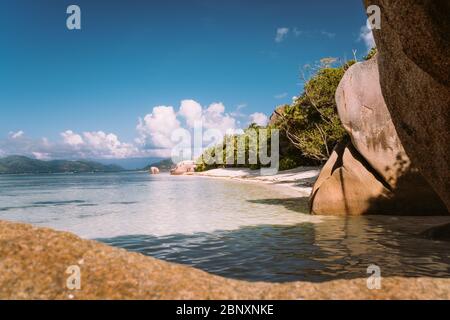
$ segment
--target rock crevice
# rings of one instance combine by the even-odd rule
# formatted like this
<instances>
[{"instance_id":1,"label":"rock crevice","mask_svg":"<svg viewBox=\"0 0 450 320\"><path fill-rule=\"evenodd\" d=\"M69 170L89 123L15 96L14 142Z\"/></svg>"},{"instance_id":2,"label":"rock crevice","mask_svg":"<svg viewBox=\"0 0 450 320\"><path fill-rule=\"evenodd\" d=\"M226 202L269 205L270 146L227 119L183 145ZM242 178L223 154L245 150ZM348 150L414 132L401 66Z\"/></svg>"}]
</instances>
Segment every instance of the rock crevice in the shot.
<instances>
[{"instance_id":1,"label":"rock crevice","mask_svg":"<svg viewBox=\"0 0 450 320\"><path fill-rule=\"evenodd\" d=\"M381 28L373 30L375 40L379 54L378 60L380 81L382 92L399 138L408 156L420 172L450 210L450 155L448 148L450 135L450 2L431 0L416 1L404 0L365 0L365 6L376 5L381 9Z\"/></svg>"}]
</instances>

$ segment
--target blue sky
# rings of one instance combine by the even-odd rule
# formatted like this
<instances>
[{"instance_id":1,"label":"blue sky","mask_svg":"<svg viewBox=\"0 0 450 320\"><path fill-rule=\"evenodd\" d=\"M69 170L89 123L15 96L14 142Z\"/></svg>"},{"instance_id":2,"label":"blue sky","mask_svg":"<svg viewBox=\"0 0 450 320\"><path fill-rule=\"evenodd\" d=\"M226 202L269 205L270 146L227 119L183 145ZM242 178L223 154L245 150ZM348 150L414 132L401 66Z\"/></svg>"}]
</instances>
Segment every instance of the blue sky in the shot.
<instances>
[{"instance_id":1,"label":"blue sky","mask_svg":"<svg viewBox=\"0 0 450 320\"><path fill-rule=\"evenodd\" d=\"M173 112L177 114L182 100L193 99L206 110L212 103L221 103L224 110L217 110L218 122L227 115L235 120L234 127L244 127L256 112L269 116L276 105L290 102L292 97L301 92L299 73L300 67L326 57L350 58L354 48L360 57L367 52L366 44L359 37L366 18L362 0L330 1L260 1L252 0L230 1L207 0L161 1L39 0L0 0L0 155L14 153L33 154L32 145L49 144L34 153L36 157L72 157L104 157L135 157L140 153L95 154L73 151L62 142L73 141L79 150L82 142L91 141L87 148L103 141L116 146L139 148L138 143L146 143L146 150L159 147L154 142L145 140L153 132L144 125L154 126L144 120L147 115L152 116L154 106L173 106ZM66 25L66 8L71 4L77 4L81 9L81 30L67 30ZM65 140L62 134L71 131L72 135ZM136 130L141 117L141 131ZM179 118L181 127L187 120ZM95 134L87 138L83 133ZM52 148L59 148L58 152L51 152Z\"/></svg>"}]
</instances>

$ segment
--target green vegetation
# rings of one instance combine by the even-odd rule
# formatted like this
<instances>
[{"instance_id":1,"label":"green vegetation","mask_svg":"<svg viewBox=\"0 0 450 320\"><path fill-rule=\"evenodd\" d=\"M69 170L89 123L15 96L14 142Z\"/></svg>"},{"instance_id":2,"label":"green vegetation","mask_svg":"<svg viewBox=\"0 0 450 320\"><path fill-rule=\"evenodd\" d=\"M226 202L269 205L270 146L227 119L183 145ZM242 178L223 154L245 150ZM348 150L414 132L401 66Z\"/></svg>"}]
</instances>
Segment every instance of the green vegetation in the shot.
<instances>
[{"instance_id":1,"label":"green vegetation","mask_svg":"<svg viewBox=\"0 0 450 320\"><path fill-rule=\"evenodd\" d=\"M23 156L11 156L0 159L0 174L22 174L59 173L67 173L108 172L114 172L123 171L124 169L116 165L105 165L91 161L74 161L60 160L44 161L33 159Z\"/></svg>"},{"instance_id":2,"label":"green vegetation","mask_svg":"<svg viewBox=\"0 0 450 320\"><path fill-rule=\"evenodd\" d=\"M377 52L377 50L375 46L374 48L372 48L364 58L364 60L368 60L372 58Z\"/></svg>"},{"instance_id":3,"label":"green vegetation","mask_svg":"<svg viewBox=\"0 0 450 320\"><path fill-rule=\"evenodd\" d=\"M352 61L339 67L332 67L327 64L320 67L317 71L306 83L304 87L304 91L291 105L287 105L283 108L283 112L278 114L278 120L273 125L283 131L290 142L301 153L303 157L317 163L320 163L328 159L335 144L345 137L346 133L341 124L337 111L335 96L336 89L345 72L353 62Z\"/></svg>"},{"instance_id":4,"label":"green vegetation","mask_svg":"<svg viewBox=\"0 0 450 320\"><path fill-rule=\"evenodd\" d=\"M267 143L268 149L268 156L270 156L271 134L271 127L261 127L254 123L253 123L246 129L245 129L243 134L227 135L223 138L223 143L217 145L206 149L197 161L197 171L202 171L220 167L247 167L251 169L258 169L264 166L259 156L259 143L261 135L266 136L265 142ZM243 154L242 158L238 160L238 154ZM263 133L259 132L264 129Z\"/></svg>"},{"instance_id":5,"label":"green vegetation","mask_svg":"<svg viewBox=\"0 0 450 320\"><path fill-rule=\"evenodd\" d=\"M319 165L327 160L336 144L347 136L338 116L335 95L337 87L345 72L355 61L351 60L339 66L335 66L337 58L323 58L316 67L306 66L302 75L304 86L303 92L289 105L284 105L277 108L272 116L269 124L265 129L279 129L280 147L280 155L279 170L285 170L304 165ZM210 148L199 158L197 170L201 171L219 167L249 167L256 170L262 166L258 158L258 165L248 165L249 152L247 133L250 129L262 130L256 125L252 123L242 135L225 136L223 145ZM219 149L225 150L227 144L238 145L239 141L245 141L246 159L245 164L237 164L236 153L232 164L206 164L209 157L214 157ZM376 53L376 49L372 49L364 59L369 59ZM305 71L311 73L309 77L305 77ZM223 157L225 163L226 151Z\"/></svg>"}]
</instances>

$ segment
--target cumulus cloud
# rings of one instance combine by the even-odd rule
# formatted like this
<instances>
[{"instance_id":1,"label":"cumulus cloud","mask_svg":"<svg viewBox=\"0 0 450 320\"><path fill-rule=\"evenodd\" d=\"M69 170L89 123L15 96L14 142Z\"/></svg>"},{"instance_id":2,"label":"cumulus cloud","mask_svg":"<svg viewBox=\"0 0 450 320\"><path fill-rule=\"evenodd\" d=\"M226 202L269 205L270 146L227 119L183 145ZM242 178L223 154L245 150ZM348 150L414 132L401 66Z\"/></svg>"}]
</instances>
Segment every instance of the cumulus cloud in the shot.
<instances>
[{"instance_id":1,"label":"cumulus cloud","mask_svg":"<svg viewBox=\"0 0 450 320\"><path fill-rule=\"evenodd\" d=\"M279 28L278 27L276 31L275 42L279 43L283 41L287 36L289 32L289 28L283 27Z\"/></svg>"},{"instance_id":2,"label":"cumulus cloud","mask_svg":"<svg viewBox=\"0 0 450 320\"><path fill-rule=\"evenodd\" d=\"M81 144L85 153L91 154L91 157L110 158L126 158L140 155L139 154L139 151L133 144L122 142L119 139L116 134L110 133L106 133L102 131L96 131L92 132L83 132L83 143ZM76 145L79 147L81 145Z\"/></svg>"},{"instance_id":3,"label":"cumulus cloud","mask_svg":"<svg viewBox=\"0 0 450 320\"><path fill-rule=\"evenodd\" d=\"M9 135L7 139L0 140L0 147L3 151L3 156L8 155L24 155L44 160L51 159L76 159L89 158L93 159L110 158L123 158L140 156L141 152L133 144L121 142L115 134L101 131L85 132L78 134L70 130L66 130L60 134L61 141L51 142L46 138L36 139L28 138L22 135L18 138L13 135Z\"/></svg>"},{"instance_id":4,"label":"cumulus cloud","mask_svg":"<svg viewBox=\"0 0 450 320\"><path fill-rule=\"evenodd\" d=\"M197 102L193 100L182 100L181 103L180 107L179 114L186 119L186 122L189 127L192 128L194 127L196 122L201 121L203 112L202 110L202 106Z\"/></svg>"},{"instance_id":5,"label":"cumulus cloud","mask_svg":"<svg viewBox=\"0 0 450 320\"><path fill-rule=\"evenodd\" d=\"M203 123L203 127L207 129L217 129L224 134L233 131L236 127L236 119L231 116L225 112L225 106L221 103L211 103L209 107L204 110L202 119Z\"/></svg>"},{"instance_id":6,"label":"cumulus cloud","mask_svg":"<svg viewBox=\"0 0 450 320\"><path fill-rule=\"evenodd\" d=\"M115 133L106 133L102 131L83 132L81 135L73 132L72 130L68 130L61 133L62 141L62 145L66 151L83 158L89 157L92 158L125 158L137 155L139 151L132 144L121 142ZM41 156L43 154L48 156L49 153L35 152L35 155ZM48 144L50 142L43 140Z\"/></svg>"},{"instance_id":7,"label":"cumulus cloud","mask_svg":"<svg viewBox=\"0 0 450 320\"><path fill-rule=\"evenodd\" d=\"M158 106L153 108L152 113L145 115L143 119L139 118L137 127L136 128L140 138L135 141L146 149L167 149L172 147L173 145L171 138L172 132L180 127L180 123L177 118L177 114L172 106Z\"/></svg>"},{"instance_id":8,"label":"cumulus cloud","mask_svg":"<svg viewBox=\"0 0 450 320\"><path fill-rule=\"evenodd\" d=\"M361 27L359 36L358 41L360 41L362 40L365 44L367 48L368 51L372 48L376 46L372 31L370 27L369 21L367 21L366 25L365 25Z\"/></svg>"},{"instance_id":9,"label":"cumulus cloud","mask_svg":"<svg viewBox=\"0 0 450 320\"><path fill-rule=\"evenodd\" d=\"M269 119L268 118L265 114L257 112L250 115L250 119L251 123L254 123L260 126L266 126L268 122Z\"/></svg>"},{"instance_id":10,"label":"cumulus cloud","mask_svg":"<svg viewBox=\"0 0 450 320\"><path fill-rule=\"evenodd\" d=\"M84 142L81 136L77 134L70 130L68 130L66 131L61 133L64 143L65 143L72 146L82 145Z\"/></svg>"},{"instance_id":11,"label":"cumulus cloud","mask_svg":"<svg viewBox=\"0 0 450 320\"><path fill-rule=\"evenodd\" d=\"M24 155L40 159L103 159L141 157L166 157L171 156L171 151L180 146L180 136L187 135L193 138L195 129L201 126L203 134L209 131L209 135L203 136L201 143L202 147L227 134L243 132L237 117L244 123L256 123L260 125L267 125L268 117L262 113L255 113L248 115L239 111L245 108L247 104L242 104L236 107L235 113L228 113L224 104L220 102L216 102L203 106L195 100L183 100L177 109L171 106L155 106L150 113L138 119L136 127L136 139L131 143L121 141L116 134L102 131L92 131L78 132L68 129L59 134L59 139L51 140L46 138L36 139L30 138L24 135L23 131L11 132L4 139L0 139L0 156L17 154ZM190 145L190 140L186 147Z\"/></svg>"},{"instance_id":12,"label":"cumulus cloud","mask_svg":"<svg viewBox=\"0 0 450 320\"><path fill-rule=\"evenodd\" d=\"M172 152L183 149L184 156L191 155L192 150L197 156L202 148L206 146L213 141L220 140L224 135L238 132L238 122L235 116L226 112L225 105L220 102L216 102L203 106L195 100L181 100L178 112L172 107L161 106L153 108L151 113L139 119L137 129L139 137L136 140L136 144L142 149L155 155L156 151L159 155L170 156ZM200 141L198 141L195 134L199 130L204 134ZM197 144L191 145L195 140ZM194 151L191 147L197 147ZM238 110L244 108L242 105Z\"/></svg>"},{"instance_id":13,"label":"cumulus cloud","mask_svg":"<svg viewBox=\"0 0 450 320\"><path fill-rule=\"evenodd\" d=\"M236 128L236 119L231 115L225 112L225 106L219 102L212 103L206 107L202 107L201 104L194 100L183 100L177 113L173 107L162 106L154 107L151 113L139 119L137 129L139 136L135 141L145 149L167 149L172 148L175 144L172 138L177 129L183 129L190 132L197 126L201 126L204 130L211 129L217 129L222 135L228 133Z\"/></svg>"}]
</instances>

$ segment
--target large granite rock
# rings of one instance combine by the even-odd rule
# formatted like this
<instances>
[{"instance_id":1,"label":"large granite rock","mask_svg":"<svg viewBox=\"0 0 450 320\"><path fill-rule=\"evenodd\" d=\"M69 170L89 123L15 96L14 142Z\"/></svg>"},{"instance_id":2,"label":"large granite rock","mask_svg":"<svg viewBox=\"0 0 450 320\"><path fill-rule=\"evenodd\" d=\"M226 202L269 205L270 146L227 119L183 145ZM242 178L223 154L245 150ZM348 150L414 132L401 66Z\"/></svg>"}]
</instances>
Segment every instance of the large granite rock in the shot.
<instances>
[{"instance_id":1,"label":"large granite rock","mask_svg":"<svg viewBox=\"0 0 450 320\"><path fill-rule=\"evenodd\" d=\"M336 99L339 115L344 127L351 138L351 143L342 144L337 147L323 169L313 189L311 201L311 212L317 214L348 214L352 215L371 214L426 215L448 214L447 210L435 192L416 169L412 167L398 136L383 98L379 82L377 62L375 55L371 60L355 64L347 70L336 91Z\"/></svg>"},{"instance_id":2,"label":"large granite rock","mask_svg":"<svg viewBox=\"0 0 450 320\"><path fill-rule=\"evenodd\" d=\"M335 98L340 119L344 127L349 134L353 145L369 164L391 187L395 187L400 171L407 170L410 166L410 162L399 139L382 95L379 83L379 77L377 59L374 57L367 61L353 65L344 75L336 91Z\"/></svg>"},{"instance_id":3,"label":"large granite rock","mask_svg":"<svg viewBox=\"0 0 450 320\"><path fill-rule=\"evenodd\" d=\"M382 278L382 290L368 290L366 274L359 279L333 281L322 283L299 282L283 283L248 282L222 278L190 267L162 261L153 258L111 247L89 240L83 240L73 234L55 231L45 228L38 228L27 225L0 221L0 299L450 299L450 279L428 278L406 278L400 277ZM78 266L80 271L80 289L68 289L67 280L70 275L66 272L70 266Z\"/></svg>"},{"instance_id":4,"label":"large granite rock","mask_svg":"<svg viewBox=\"0 0 450 320\"><path fill-rule=\"evenodd\" d=\"M271 126L275 125L279 123L285 111L286 107L286 105L280 105L282 106L278 106L271 115L269 119L268 125Z\"/></svg>"},{"instance_id":5,"label":"large granite rock","mask_svg":"<svg viewBox=\"0 0 450 320\"><path fill-rule=\"evenodd\" d=\"M381 29L373 31L379 54L379 70L382 92L397 132L408 156L445 203L450 211L450 153L448 149L450 136L450 2L431 0L416 1L404 0L365 0L366 6L377 5L381 8Z\"/></svg>"},{"instance_id":6,"label":"large granite rock","mask_svg":"<svg viewBox=\"0 0 450 320\"><path fill-rule=\"evenodd\" d=\"M155 167L152 166L150 169L150 173L153 174L159 174L160 172L159 168Z\"/></svg>"},{"instance_id":7,"label":"large granite rock","mask_svg":"<svg viewBox=\"0 0 450 320\"><path fill-rule=\"evenodd\" d=\"M185 160L180 162L174 167L176 168L171 169L170 172L171 175L179 175L190 174L194 173L196 168L196 163L193 161L189 160Z\"/></svg>"}]
</instances>

